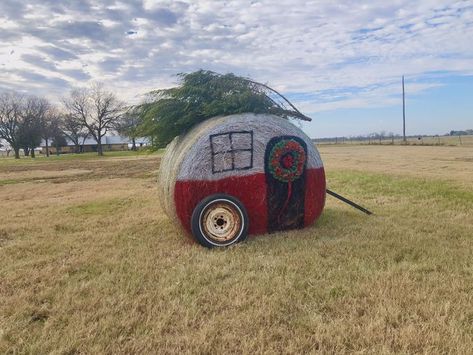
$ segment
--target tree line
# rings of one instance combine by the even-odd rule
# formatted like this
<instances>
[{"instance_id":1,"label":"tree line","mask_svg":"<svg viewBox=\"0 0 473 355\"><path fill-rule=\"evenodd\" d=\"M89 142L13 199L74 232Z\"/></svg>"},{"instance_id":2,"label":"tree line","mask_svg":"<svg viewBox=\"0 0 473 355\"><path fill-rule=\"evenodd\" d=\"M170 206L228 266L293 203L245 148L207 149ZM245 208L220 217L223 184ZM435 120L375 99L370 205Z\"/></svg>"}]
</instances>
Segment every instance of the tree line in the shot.
<instances>
[{"instance_id":1,"label":"tree line","mask_svg":"<svg viewBox=\"0 0 473 355\"><path fill-rule=\"evenodd\" d=\"M452 136L458 136L469 135L473 135L473 129L469 129L465 130L457 131L454 130L450 131L449 135Z\"/></svg>"},{"instance_id":2,"label":"tree line","mask_svg":"<svg viewBox=\"0 0 473 355\"><path fill-rule=\"evenodd\" d=\"M392 141L401 139L403 135L392 133L394 132L379 131L381 132L374 132L362 135L352 136L342 136L319 138L314 138L313 140L318 143L335 143L347 141L365 141L372 142L390 140ZM428 135L424 134L418 135L411 135L405 137L409 138L415 138L420 140L424 137L437 137L456 136L473 135L473 129L469 129L461 131L453 131L453 130L448 133L440 135Z\"/></svg>"},{"instance_id":3,"label":"tree line","mask_svg":"<svg viewBox=\"0 0 473 355\"><path fill-rule=\"evenodd\" d=\"M139 136L149 137L154 148L163 148L178 135L184 134L196 125L212 117L250 112L258 114L266 113L289 119L312 120L297 109L288 99L267 85L229 73L224 75L204 70L199 70L194 72L177 74L181 84L172 88L155 90L148 93L140 104L133 106L128 106L100 84L95 84L88 88L72 90L67 97L63 98L61 108L57 108L44 99L32 96L24 96L17 93L5 93L0 96L0 137L7 141L15 151L15 156L19 158L19 150L23 148L26 153L37 147L42 139L46 142L46 154L49 155L47 147L50 144L60 146L66 137L73 142L77 151L86 138L90 137L96 141L98 154L103 156L102 139L108 131L114 130L131 138L135 150L135 138Z\"/></svg>"},{"instance_id":4,"label":"tree line","mask_svg":"<svg viewBox=\"0 0 473 355\"><path fill-rule=\"evenodd\" d=\"M75 89L71 90L68 95L61 100L61 105L55 105L43 97L22 94L17 92L5 92L0 94L0 138L7 142L14 152L15 158L20 159L20 150L23 149L25 156L35 157L35 148L40 146L42 139L45 143L46 156L50 156L49 147L55 146L58 153L59 147L67 144L66 139L68 139L74 144L76 153L80 153L80 147L87 138L93 138L97 144L97 155L103 155L102 139L108 132L113 130L132 139L132 149L136 149L135 139L138 138L140 118L136 110L127 106L112 92L108 90L99 82L87 88Z\"/></svg>"}]
</instances>

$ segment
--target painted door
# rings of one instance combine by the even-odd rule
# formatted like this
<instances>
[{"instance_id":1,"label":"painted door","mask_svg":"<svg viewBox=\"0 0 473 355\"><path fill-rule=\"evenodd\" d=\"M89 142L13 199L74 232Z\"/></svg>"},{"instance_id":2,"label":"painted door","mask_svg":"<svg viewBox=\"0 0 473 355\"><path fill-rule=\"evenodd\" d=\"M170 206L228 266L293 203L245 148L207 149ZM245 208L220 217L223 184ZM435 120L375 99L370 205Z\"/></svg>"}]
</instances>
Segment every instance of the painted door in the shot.
<instances>
[{"instance_id":1,"label":"painted door","mask_svg":"<svg viewBox=\"0 0 473 355\"><path fill-rule=\"evenodd\" d=\"M268 223L268 232L302 228L304 225L304 213L307 153L307 147L305 142L297 136L279 136L271 139L266 146L265 155L265 171L267 195Z\"/></svg>"}]
</instances>

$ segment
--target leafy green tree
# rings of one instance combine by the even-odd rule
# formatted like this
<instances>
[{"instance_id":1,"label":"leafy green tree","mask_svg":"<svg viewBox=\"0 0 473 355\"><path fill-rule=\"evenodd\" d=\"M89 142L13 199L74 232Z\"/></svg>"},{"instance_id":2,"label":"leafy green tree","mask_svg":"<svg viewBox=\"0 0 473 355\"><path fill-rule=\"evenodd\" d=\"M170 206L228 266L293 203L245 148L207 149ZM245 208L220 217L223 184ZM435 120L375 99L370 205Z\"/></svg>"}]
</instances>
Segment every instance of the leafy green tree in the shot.
<instances>
[{"instance_id":1,"label":"leafy green tree","mask_svg":"<svg viewBox=\"0 0 473 355\"><path fill-rule=\"evenodd\" d=\"M209 71L200 70L189 74L179 74L180 85L173 88L153 91L149 93L146 101L136 107L142 119L141 130L142 134L151 138L154 146L158 148L166 146L173 138L188 131L193 126L209 118L220 115L226 115L249 112L256 113L268 113L278 115L285 118L296 118L306 120L311 120L302 114L284 97L266 85L232 74L223 75Z\"/></svg>"},{"instance_id":2,"label":"leafy green tree","mask_svg":"<svg viewBox=\"0 0 473 355\"><path fill-rule=\"evenodd\" d=\"M135 151L137 150L136 144L136 140L140 135L140 130L141 118L140 113L137 109L132 107L125 112L117 121L114 128L120 135L125 136L131 139L132 143L132 150Z\"/></svg>"},{"instance_id":3,"label":"leafy green tree","mask_svg":"<svg viewBox=\"0 0 473 355\"><path fill-rule=\"evenodd\" d=\"M22 122L20 126L20 138L25 154L28 155L28 150L31 154L31 158L35 158L35 148L39 146L41 142L44 121L50 109L50 103L46 99L34 96L27 96L23 101L21 113L22 118Z\"/></svg>"},{"instance_id":4,"label":"leafy green tree","mask_svg":"<svg viewBox=\"0 0 473 355\"><path fill-rule=\"evenodd\" d=\"M54 131L51 144L56 148L56 155L58 155L59 156L61 151L61 147L66 146L67 146L67 142L66 138L63 134L60 129L58 129Z\"/></svg>"}]
</instances>

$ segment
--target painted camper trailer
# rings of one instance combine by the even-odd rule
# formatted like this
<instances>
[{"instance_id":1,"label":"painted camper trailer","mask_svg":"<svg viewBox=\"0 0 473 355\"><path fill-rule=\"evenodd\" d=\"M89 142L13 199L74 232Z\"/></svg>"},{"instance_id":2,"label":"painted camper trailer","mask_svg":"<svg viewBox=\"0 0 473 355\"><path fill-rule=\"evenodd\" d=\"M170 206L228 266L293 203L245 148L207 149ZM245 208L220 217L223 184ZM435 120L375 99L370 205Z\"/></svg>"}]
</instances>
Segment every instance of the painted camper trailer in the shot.
<instances>
[{"instance_id":1,"label":"painted camper trailer","mask_svg":"<svg viewBox=\"0 0 473 355\"><path fill-rule=\"evenodd\" d=\"M325 201L325 176L322 162L317 150L311 141L301 130L286 119L271 115L240 114L210 119L198 125L184 136L176 138L167 149L160 172L160 183L164 199L164 207L168 215L178 219L186 231L194 235L200 243L206 246L226 246L245 238L247 234L258 234L306 227L314 222L322 212Z\"/></svg>"}]
</instances>

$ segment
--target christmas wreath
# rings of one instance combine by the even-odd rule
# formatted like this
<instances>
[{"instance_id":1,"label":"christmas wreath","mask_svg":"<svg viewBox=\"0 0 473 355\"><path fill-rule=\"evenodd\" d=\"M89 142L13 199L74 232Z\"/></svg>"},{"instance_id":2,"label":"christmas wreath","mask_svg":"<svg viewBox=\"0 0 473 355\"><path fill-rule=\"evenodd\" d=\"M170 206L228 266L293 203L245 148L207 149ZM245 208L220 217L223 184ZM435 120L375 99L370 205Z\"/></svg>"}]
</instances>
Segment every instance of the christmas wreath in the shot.
<instances>
[{"instance_id":1,"label":"christmas wreath","mask_svg":"<svg viewBox=\"0 0 473 355\"><path fill-rule=\"evenodd\" d=\"M288 183L294 181L302 175L306 159L306 154L302 145L293 139L286 139L278 142L272 149L269 156L269 171L274 178L282 182Z\"/></svg>"},{"instance_id":2,"label":"christmas wreath","mask_svg":"<svg viewBox=\"0 0 473 355\"><path fill-rule=\"evenodd\" d=\"M299 178L303 174L306 160L306 153L304 148L299 142L294 139L289 138L287 139L282 139L273 146L270 152L268 162L268 170L273 177L279 181L287 184L287 197L278 215L278 222L280 223L281 217L287 208L292 195L292 182Z\"/></svg>"}]
</instances>

